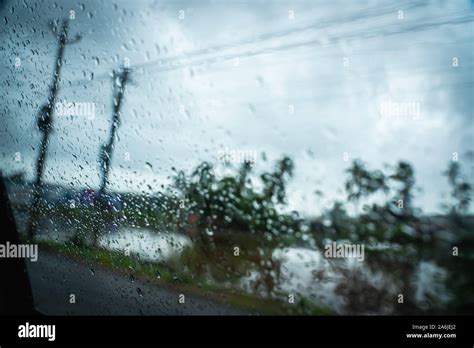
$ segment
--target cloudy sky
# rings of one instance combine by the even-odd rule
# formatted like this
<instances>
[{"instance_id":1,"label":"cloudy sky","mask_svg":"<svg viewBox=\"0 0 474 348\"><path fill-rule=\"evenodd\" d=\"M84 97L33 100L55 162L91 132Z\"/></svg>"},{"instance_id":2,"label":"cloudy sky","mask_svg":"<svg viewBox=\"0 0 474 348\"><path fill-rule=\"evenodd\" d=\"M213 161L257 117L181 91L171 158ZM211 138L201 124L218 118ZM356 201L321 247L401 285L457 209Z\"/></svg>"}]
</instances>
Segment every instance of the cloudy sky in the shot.
<instances>
[{"instance_id":1,"label":"cloudy sky","mask_svg":"<svg viewBox=\"0 0 474 348\"><path fill-rule=\"evenodd\" d=\"M295 176L289 185L290 207L309 214L316 213L336 199L343 198L344 171L352 159L361 158L372 168L382 168L399 160L409 161L415 168L418 187L422 190L416 203L426 212L436 212L448 189L442 173L456 151L467 177L474 178L473 157L467 154L474 149L473 99L474 67L474 3L467 0L437 1L250 1L26 1L3 1L1 6L0 95L0 168L7 173L23 170L31 177L41 138L35 124L39 108L46 100L52 77L57 43L48 26L48 21L70 18L70 37L81 32L82 40L67 46L60 85L59 102L95 103L95 117L55 115L44 180L82 187L99 185L98 148L106 141L110 125L112 98L111 71L130 63L132 81L126 85L121 124L115 144L110 181L113 189L151 192L168 183L173 168L189 170L202 161L216 161L222 150L258 153L256 171L267 169L285 153L295 161ZM324 199L317 201L315 190L324 191ZM21 161L15 161L15 153L21 153Z\"/></svg>"}]
</instances>

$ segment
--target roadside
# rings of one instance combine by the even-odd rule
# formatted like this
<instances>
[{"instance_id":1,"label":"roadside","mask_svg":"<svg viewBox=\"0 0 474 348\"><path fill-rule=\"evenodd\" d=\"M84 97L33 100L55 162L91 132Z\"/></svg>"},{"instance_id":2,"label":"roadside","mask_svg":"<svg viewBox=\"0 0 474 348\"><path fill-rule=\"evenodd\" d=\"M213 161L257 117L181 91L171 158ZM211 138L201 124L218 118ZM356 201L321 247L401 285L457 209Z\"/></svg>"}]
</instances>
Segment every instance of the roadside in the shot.
<instances>
[{"instance_id":1,"label":"roadside","mask_svg":"<svg viewBox=\"0 0 474 348\"><path fill-rule=\"evenodd\" d=\"M97 248L85 248L48 241L39 241L40 251L39 261L28 265L36 303L41 311L50 314L65 314L168 315L248 315L269 314L273 315L296 314L313 314L317 315L332 314L329 310L308 303L288 304L281 301L257 297L253 294L247 294L228 288L223 288L189 279L182 275L173 273L160 264L145 262L118 252ZM76 305L69 304L70 294L76 294ZM185 294L184 304L179 302L179 294Z\"/></svg>"},{"instance_id":2,"label":"roadside","mask_svg":"<svg viewBox=\"0 0 474 348\"><path fill-rule=\"evenodd\" d=\"M179 292L156 284L144 278L133 278L103 265L68 257L51 251L40 246L40 256L37 262L28 262L28 270L33 291L36 308L41 312L48 315L248 315L250 312L233 308L230 306L185 292ZM185 294L184 303L179 303L179 294ZM70 303L73 295L76 303Z\"/></svg>"}]
</instances>

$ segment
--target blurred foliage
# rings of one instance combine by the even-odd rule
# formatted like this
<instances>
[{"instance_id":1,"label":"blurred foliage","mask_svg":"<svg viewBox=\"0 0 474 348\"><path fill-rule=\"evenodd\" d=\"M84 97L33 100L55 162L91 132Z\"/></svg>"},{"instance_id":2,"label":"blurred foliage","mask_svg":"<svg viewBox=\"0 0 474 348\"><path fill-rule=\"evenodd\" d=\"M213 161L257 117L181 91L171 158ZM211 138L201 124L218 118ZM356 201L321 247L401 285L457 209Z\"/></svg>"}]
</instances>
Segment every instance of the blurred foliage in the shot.
<instances>
[{"instance_id":1,"label":"blurred foliage","mask_svg":"<svg viewBox=\"0 0 474 348\"><path fill-rule=\"evenodd\" d=\"M401 161L382 170L369 168L362 160L355 160L347 170L347 179L344 186L348 202L336 201L318 217L303 218L296 212L285 213L287 201L287 185L294 172L294 163L289 157L284 156L274 164L273 170L256 174L251 163L246 162L225 175L218 175L212 163L203 162L189 173L177 171L173 178L173 184L156 193L120 193L122 208L117 209L106 196L87 206L70 207L67 203L51 205L43 204L41 210L48 216L59 216L76 228L70 244L79 248L89 248L97 243L100 234L120 226L133 226L184 234L190 237L193 244L167 261L170 271L180 273L179 279L208 279L205 283L219 284L227 288L238 289L243 278L251 279L251 290L260 297L285 299L280 287L283 281L281 259L275 257L274 250L294 246L323 250L326 245L334 241L343 243L364 244L366 253L364 268L349 268L338 260L326 259L333 271L343 277L334 291L345 299L345 313L380 313L383 307L387 313L474 313L474 277L472 271L474 264L474 219L469 210L473 187L462 177L459 162L451 162L444 174L451 189L449 200L442 203L447 214L426 216L414 203L416 192L415 171L409 163ZM436 291L428 292L422 302L417 301L415 278L423 263L431 263L445 270L447 276L441 281L450 297L446 303L436 296ZM383 274L384 283L377 285L372 281L379 274ZM397 305L396 294L404 294L404 305ZM349 213L350 203L355 205L355 213ZM317 278L317 285L325 281L322 276ZM300 308L305 307L306 300L302 299Z\"/></svg>"},{"instance_id":2,"label":"blurred foliage","mask_svg":"<svg viewBox=\"0 0 474 348\"><path fill-rule=\"evenodd\" d=\"M255 189L251 177L253 166L247 162L243 163L234 176L230 175L218 178L211 163L203 162L189 176L180 170L174 178L174 187L178 190L183 203L184 215L195 219L188 228L196 246L182 256L188 259L186 263L192 267L194 272L203 273L208 265L214 265L209 272L214 278L221 279L231 276L238 279L245 275L252 267L257 269L259 276L253 285L255 291L265 291L269 297L280 279L280 261L273 259L273 249L284 246L285 239L279 237L285 235L294 235L299 229L299 220L293 215L278 213L277 205L286 203L286 183L292 175L294 165L289 157L285 156L277 162L273 172L265 172L260 177L263 189L259 191ZM236 247L242 250L242 255L236 258L232 251Z\"/></svg>"}]
</instances>

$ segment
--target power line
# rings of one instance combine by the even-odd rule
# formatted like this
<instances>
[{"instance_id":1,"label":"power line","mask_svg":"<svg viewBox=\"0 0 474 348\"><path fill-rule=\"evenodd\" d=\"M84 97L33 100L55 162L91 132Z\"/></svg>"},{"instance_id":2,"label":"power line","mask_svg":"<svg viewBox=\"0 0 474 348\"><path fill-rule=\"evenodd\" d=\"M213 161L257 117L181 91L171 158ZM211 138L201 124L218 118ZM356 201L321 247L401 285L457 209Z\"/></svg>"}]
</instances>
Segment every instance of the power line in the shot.
<instances>
[{"instance_id":1,"label":"power line","mask_svg":"<svg viewBox=\"0 0 474 348\"><path fill-rule=\"evenodd\" d=\"M369 10L360 12L355 15L343 17L339 16L335 19L314 22L307 25L276 32L267 33L254 37L229 44L222 44L181 54L163 58L155 61L142 63L134 66L133 69L137 69L164 63L178 61L184 58L188 58L205 54L213 53L217 54L221 51L240 46L251 44L257 44L270 39L279 38L293 34L310 30L311 29L322 29L343 23L348 23L364 19L375 18L385 15L392 14L398 11L398 6L381 9ZM99 75L93 80L75 80L68 85L62 88L74 87L81 84L107 79L111 77L109 73L104 73ZM421 3L405 6L404 11L427 6Z\"/></svg>"},{"instance_id":2,"label":"power line","mask_svg":"<svg viewBox=\"0 0 474 348\"><path fill-rule=\"evenodd\" d=\"M312 47L317 46L326 47L334 45L344 40L351 39L371 39L376 37L398 35L413 31L419 31L428 30L447 25L457 25L472 22L474 21L474 16L470 15L464 15L464 16L452 18L441 22L433 22L424 23L403 27L399 25L379 29L372 32L362 30L328 38L323 41L322 39L314 39L270 47L260 47L241 52L223 54L219 55L220 52L213 51L214 56L201 58L193 61L193 57L211 49L206 49L184 54L180 56L169 57L164 59L138 64L130 68L133 72L140 74L139 71L146 69L146 74L169 71L215 63L233 59L239 57L250 57L268 53L277 52L295 48ZM105 79L110 78L110 74L102 74L91 80L75 80L68 85L61 88L69 88L87 84ZM179 64L173 64L186 59L190 61ZM223 47L234 47L234 45L223 45ZM158 66L163 64L168 62L167 66ZM268 37L273 34L267 34Z\"/></svg>"}]
</instances>

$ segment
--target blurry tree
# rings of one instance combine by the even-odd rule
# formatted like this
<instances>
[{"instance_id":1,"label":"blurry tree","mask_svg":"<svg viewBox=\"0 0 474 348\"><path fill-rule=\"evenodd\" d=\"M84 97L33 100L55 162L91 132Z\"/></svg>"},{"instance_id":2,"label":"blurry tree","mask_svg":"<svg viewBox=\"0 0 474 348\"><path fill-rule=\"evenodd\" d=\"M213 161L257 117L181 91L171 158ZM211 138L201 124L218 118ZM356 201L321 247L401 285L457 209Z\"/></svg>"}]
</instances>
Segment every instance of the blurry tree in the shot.
<instances>
[{"instance_id":1,"label":"blurry tree","mask_svg":"<svg viewBox=\"0 0 474 348\"><path fill-rule=\"evenodd\" d=\"M448 207L449 213L449 227L454 237L449 249L447 260L447 265L449 274L446 280L446 284L451 293L451 297L450 306L454 314L471 314L474 310L474 298L472 290L474 287L474 274L472 271L474 267L474 221L473 216L468 214L470 202L471 202L472 188L470 184L461 178L461 168L459 162L451 162L444 174L447 178L448 182L451 187L451 196L454 202Z\"/></svg>"},{"instance_id":2,"label":"blurry tree","mask_svg":"<svg viewBox=\"0 0 474 348\"><path fill-rule=\"evenodd\" d=\"M357 201L362 198L365 198L378 191L388 192L388 188L385 175L379 170L371 171L367 170L365 164L359 160L355 160L347 171L349 175L349 177L345 185L346 190L348 194L348 201Z\"/></svg>"},{"instance_id":3,"label":"blurry tree","mask_svg":"<svg viewBox=\"0 0 474 348\"><path fill-rule=\"evenodd\" d=\"M412 167L408 162L400 161L397 165L393 174L388 177L397 183L398 183L399 187L396 191L396 195L395 199L397 207L399 207L402 212L402 215L406 217L413 214L414 210L412 204L412 200L413 196L412 191L415 183L414 172Z\"/></svg>"},{"instance_id":4,"label":"blurry tree","mask_svg":"<svg viewBox=\"0 0 474 348\"><path fill-rule=\"evenodd\" d=\"M264 188L259 192L253 187L251 179L252 169L252 163L245 162L239 167L234 175L227 175L220 178L215 175L213 165L205 161L197 166L189 177L181 170L174 178L174 188L180 191L188 213L198 217L198 234L194 239L197 250L211 267L224 275L224 269L231 269L242 276L248 272L248 267L252 267L257 270L260 275L254 284L255 291L265 290L269 296L279 280L280 275L279 262L273 258L273 249L282 242L282 236L293 234L300 226L295 216L277 213L275 204L286 204L286 183L292 175L294 166L292 161L289 157L285 156L275 163L274 171L263 173L260 177ZM239 243L246 243L245 256L240 258L247 266L243 268L235 265L235 261L227 259L224 250L231 250L222 245L226 244L228 248ZM207 267L198 267L203 271ZM251 265L245 262L251 260Z\"/></svg>"},{"instance_id":5,"label":"blurry tree","mask_svg":"<svg viewBox=\"0 0 474 348\"><path fill-rule=\"evenodd\" d=\"M455 200L455 204L452 207L452 212L457 213L464 214L468 212L471 200L472 188L470 184L466 181L463 181L460 177L460 166L458 162L452 162L449 164L448 169L443 173L447 178L452 190L451 193L451 197Z\"/></svg>"},{"instance_id":6,"label":"blurry tree","mask_svg":"<svg viewBox=\"0 0 474 348\"><path fill-rule=\"evenodd\" d=\"M294 164L292 160L288 157L284 156L281 160L277 162L276 167L274 172L270 173L265 173L261 175L264 186L263 198L266 200L271 200L269 199L275 198L278 203L285 203L285 186L287 179L291 178L293 174Z\"/></svg>"}]
</instances>

